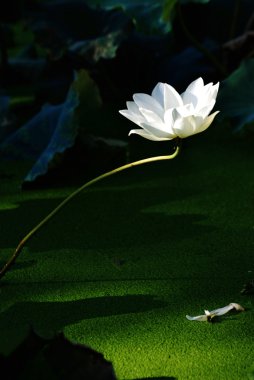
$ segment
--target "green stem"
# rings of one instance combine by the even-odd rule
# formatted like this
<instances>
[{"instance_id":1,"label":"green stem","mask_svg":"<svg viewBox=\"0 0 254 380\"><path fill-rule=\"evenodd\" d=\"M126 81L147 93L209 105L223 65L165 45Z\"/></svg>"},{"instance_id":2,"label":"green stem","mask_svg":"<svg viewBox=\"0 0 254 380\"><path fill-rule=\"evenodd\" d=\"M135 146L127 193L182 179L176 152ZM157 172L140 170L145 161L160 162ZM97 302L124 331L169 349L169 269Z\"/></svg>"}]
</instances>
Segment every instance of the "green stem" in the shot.
<instances>
[{"instance_id":1,"label":"green stem","mask_svg":"<svg viewBox=\"0 0 254 380\"><path fill-rule=\"evenodd\" d=\"M237 24L237 21L239 16L241 5L241 0L235 0L235 2L233 12L231 26L230 25L229 39L233 39L235 37L235 33Z\"/></svg>"},{"instance_id":2,"label":"green stem","mask_svg":"<svg viewBox=\"0 0 254 380\"><path fill-rule=\"evenodd\" d=\"M170 155L164 156L157 156L144 159L127 164L105 173L87 182L72 193L66 198L42 220L20 241L13 254L10 258L2 268L0 272L0 280L13 264L21 252L26 242L52 218L56 214L68 203L76 196L88 187L105 178L129 168L152 162L171 159L175 158L178 154L180 150L180 139L177 139L177 144L174 153Z\"/></svg>"}]
</instances>

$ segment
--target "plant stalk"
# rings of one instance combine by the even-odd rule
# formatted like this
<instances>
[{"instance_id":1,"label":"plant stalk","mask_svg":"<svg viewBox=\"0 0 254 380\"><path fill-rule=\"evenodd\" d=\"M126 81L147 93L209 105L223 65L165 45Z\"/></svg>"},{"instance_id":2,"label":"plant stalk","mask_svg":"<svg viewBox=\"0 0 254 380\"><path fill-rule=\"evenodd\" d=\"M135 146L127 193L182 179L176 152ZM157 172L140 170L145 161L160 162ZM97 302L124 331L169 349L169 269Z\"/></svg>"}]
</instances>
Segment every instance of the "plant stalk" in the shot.
<instances>
[{"instance_id":1,"label":"plant stalk","mask_svg":"<svg viewBox=\"0 0 254 380\"><path fill-rule=\"evenodd\" d=\"M10 258L5 264L0 271L0 279L2 278L14 263L17 258L21 252L24 246L30 238L48 222L68 203L75 197L85 189L90 186L98 182L103 179L127 169L148 163L164 160L169 160L175 158L178 154L180 150L180 140L181 139L177 138L175 150L173 154L164 156L157 156L144 159L133 162L122 166L105 173L87 182L80 187L72 193L66 198L55 208L30 231L19 243L14 252Z\"/></svg>"},{"instance_id":2,"label":"plant stalk","mask_svg":"<svg viewBox=\"0 0 254 380\"><path fill-rule=\"evenodd\" d=\"M197 40L195 36L191 33L186 24L183 16L181 6L179 2L177 5L177 10L180 24L185 35L189 40L193 46L203 54L213 65L218 72L219 73L224 77L225 77L227 73L226 69L216 57L216 56L211 53L199 40Z\"/></svg>"}]
</instances>

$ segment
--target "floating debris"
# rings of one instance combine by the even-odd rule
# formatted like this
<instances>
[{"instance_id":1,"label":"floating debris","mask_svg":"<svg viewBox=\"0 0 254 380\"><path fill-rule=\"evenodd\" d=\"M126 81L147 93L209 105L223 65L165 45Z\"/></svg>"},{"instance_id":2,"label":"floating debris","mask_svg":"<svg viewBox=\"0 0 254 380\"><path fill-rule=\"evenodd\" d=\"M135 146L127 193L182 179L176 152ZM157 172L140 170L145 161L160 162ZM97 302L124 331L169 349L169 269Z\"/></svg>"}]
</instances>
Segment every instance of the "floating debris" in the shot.
<instances>
[{"instance_id":1,"label":"floating debris","mask_svg":"<svg viewBox=\"0 0 254 380\"><path fill-rule=\"evenodd\" d=\"M205 314L203 315L196 316L192 316L186 315L186 318L189 320L194 321L192 320L199 321L206 321L210 322L212 321L214 317L220 316L225 314L232 310L240 311L244 311L245 309L240 305L236 303L230 303L230 304L224 307L216 309L211 311L207 310L204 310Z\"/></svg>"}]
</instances>

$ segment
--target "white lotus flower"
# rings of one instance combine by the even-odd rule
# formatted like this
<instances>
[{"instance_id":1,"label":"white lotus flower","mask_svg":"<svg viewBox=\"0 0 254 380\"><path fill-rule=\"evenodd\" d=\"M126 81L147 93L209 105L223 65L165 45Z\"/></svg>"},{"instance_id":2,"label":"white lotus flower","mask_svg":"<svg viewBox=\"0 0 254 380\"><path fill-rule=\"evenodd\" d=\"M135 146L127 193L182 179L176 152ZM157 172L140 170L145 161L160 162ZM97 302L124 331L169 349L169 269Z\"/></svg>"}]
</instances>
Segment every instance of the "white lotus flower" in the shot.
<instances>
[{"instance_id":1,"label":"white lotus flower","mask_svg":"<svg viewBox=\"0 0 254 380\"><path fill-rule=\"evenodd\" d=\"M230 304L224 307L213 310L212 311L204 310L205 313L206 314L193 317L188 315L186 315L186 318L189 320L204 321L210 321L215 317L223 315L234 309L238 311L244 311L245 309L240 305L236 303L230 303Z\"/></svg>"},{"instance_id":2,"label":"white lotus flower","mask_svg":"<svg viewBox=\"0 0 254 380\"><path fill-rule=\"evenodd\" d=\"M133 101L127 101L127 110L119 110L121 114L143 129L134 129L129 132L129 135L135 133L149 140L158 141L171 140L178 137L183 138L199 133L207 129L210 125L219 111L215 112L208 116L215 104L217 93L218 93L219 83L215 85L211 83L204 85L203 78L199 78L190 84L181 96L173 87L166 83L158 83L153 90L151 96L143 93L138 93L133 95Z\"/></svg>"}]
</instances>

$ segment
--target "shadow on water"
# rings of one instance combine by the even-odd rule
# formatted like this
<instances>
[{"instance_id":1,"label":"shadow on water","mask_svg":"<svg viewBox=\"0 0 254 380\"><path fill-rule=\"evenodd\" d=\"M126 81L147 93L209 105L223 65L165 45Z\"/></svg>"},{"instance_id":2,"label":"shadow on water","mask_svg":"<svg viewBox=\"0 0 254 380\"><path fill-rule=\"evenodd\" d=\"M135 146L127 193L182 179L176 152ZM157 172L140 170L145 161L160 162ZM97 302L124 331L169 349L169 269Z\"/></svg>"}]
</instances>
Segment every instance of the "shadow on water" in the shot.
<instances>
[{"instance_id":1,"label":"shadow on water","mask_svg":"<svg viewBox=\"0 0 254 380\"><path fill-rule=\"evenodd\" d=\"M177 378L173 377L148 377L144 378L132 379L130 380L177 380Z\"/></svg>"},{"instance_id":2,"label":"shadow on water","mask_svg":"<svg viewBox=\"0 0 254 380\"><path fill-rule=\"evenodd\" d=\"M105 191L92 194L88 193L83 197L70 204L57 215L45 226L36 235L28 244L35 251L43 251L68 248L76 249L91 248L95 249L116 248L130 245L130 238L132 247L152 243L160 236L160 241L170 242L191 238L212 232L217 228L207 223L207 216L203 214L184 213L178 214L170 213L170 203L176 196L169 195L165 196L161 194L161 188L145 189L144 196L133 190L123 191L118 193ZM20 204L19 208L14 210L1 210L0 215L0 224L3 230L0 244L2 248L15 247L21 238L33 228L37 222L57 205L57 200L46 199L26 201ZM146 208L160 205L161 212L144 212ZM143 195L144 190L140 191Z\"/></svg>"},{"instance_id":3,"label":"shadow on water","mask_svg":"<svg viewBox=\"0 0 254 380\"><path fill-rule=\"evenodd\" d=\"M24 262L15 262L15 265L12 266L11 270L14 271L22 269L25 269L33 267L37 264L37 261L35 260L28 260ZM6 262L1 260L0 263L0 268L2 268Z\"/></svg>"},{"instance_id":4,"label":"shadow on water","mask_svg":"<svg viewBox=\"0 0 254 380\"><path fill-rule=\"evenodd\" d=\"M64 327L87 319L108 317L117 315L139 313L146 312L150 310L167 306L165 302L156 299L150 295L128 295L124 296L112 296L83 299L75 301L55 302L19 302L13 305L0 314L1 338L10 331L14 332L15 329L23 329L30 325L36 332L37 328L45 333L56 333L62 331Z\"/></svg>"}]
</instances>

